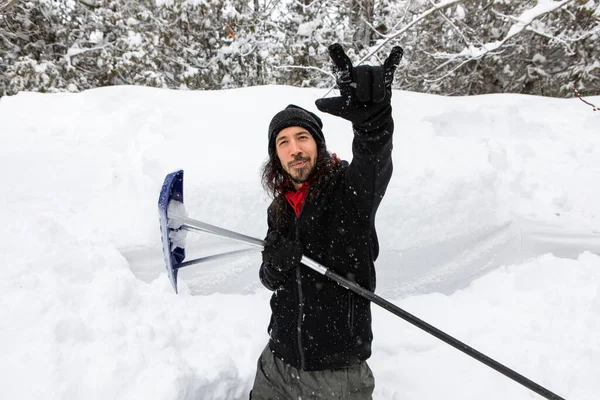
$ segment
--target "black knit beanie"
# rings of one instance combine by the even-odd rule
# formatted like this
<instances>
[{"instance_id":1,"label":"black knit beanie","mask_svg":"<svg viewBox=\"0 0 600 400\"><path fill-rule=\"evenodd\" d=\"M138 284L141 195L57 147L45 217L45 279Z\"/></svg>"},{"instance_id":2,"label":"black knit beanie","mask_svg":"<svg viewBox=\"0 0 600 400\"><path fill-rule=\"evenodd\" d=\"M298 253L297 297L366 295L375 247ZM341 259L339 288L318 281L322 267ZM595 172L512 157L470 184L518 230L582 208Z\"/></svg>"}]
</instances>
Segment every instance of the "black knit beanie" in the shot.
<instances>
[{"instance_id":1,"label":"black knit beanie","mask_svg":"<svg viewBox=\"0 0 600 400\"><path fill-rule=\"evenodd\" d=\"M275 140L279 132L287 127L298 126L307 129L310 134L312 135L316 142L326 143L322 130L323 125L321 120L316 114L295 105L290 104L283 110L277 113L270 122L269 129L269 154L273 154L275 151Z\"/></svg>"}]
</instances>

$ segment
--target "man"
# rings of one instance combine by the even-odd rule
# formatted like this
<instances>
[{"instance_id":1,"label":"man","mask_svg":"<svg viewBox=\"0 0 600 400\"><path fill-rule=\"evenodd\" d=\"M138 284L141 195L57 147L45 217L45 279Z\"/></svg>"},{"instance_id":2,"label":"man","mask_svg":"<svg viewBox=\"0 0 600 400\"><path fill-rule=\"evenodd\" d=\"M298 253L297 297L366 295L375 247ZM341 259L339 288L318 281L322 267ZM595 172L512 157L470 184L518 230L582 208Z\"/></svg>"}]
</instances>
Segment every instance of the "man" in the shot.
<instances>
[{"instance_id":1,"label":"man","mask_svg":"<svg viewBox=\"0 0 600 400\"><path fill-rule=\"evenodd\" d=\"M303 254L371 291L375 289L374 262L378 255L378 243L374 222L376 213L392 174L392 142L393 124L390 100L394 72L402 56L402 48L395 47L383 66L354 66L338 43L329 47L341 96L317 100L316 105L320 111L339 116L352 122L354 134L352 163L341 161L327 151L320 118L313 113L292 105L275 115L269 126L269 159L263 168L263 185L274 196L268 211L268 231L259 275L262 283L274 292L271 299L272 316L269 327L270 341L260 357L251 400L274 399L370 399L374 388L374 379L366 360L370 357L372 340L370 303L320 274L299 264Z\"/></svg>"}]
</instances>

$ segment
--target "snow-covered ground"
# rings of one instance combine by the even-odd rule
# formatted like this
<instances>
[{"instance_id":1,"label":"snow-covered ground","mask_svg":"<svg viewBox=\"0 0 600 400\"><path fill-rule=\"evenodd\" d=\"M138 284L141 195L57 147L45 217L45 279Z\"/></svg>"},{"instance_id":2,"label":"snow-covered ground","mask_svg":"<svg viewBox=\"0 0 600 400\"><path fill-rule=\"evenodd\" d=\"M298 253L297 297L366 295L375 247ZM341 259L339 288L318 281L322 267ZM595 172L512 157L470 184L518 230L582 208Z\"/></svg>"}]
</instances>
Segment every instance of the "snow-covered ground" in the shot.
<instances>
[{"instance_id":1,"label":"snow-covered ground","mask_svg":"<svg viewBox=\"0 0 600 400\"><path fill-rule=\"evenodd\" d=\"M1 234L0 239L0 397L7 399L246 399L251 388L257 358L266 343L270 293L258 283L259 252L180 270L180 294L175 296L163 268L157 216L158 194L165 174L180 168L185 169L184 201L189 217L258 238L265 237L268 199L259 183L259 168L266 158L268 121L290 102L315 110L313 103L325 91L272 86L224 91L191 92L132 87L101 88L78 94L21 94L0 99ZM451 98L397 91L393 99L396 128L394 143L394 175L376 220L382 253L377 263L378 294L567 399L596 400L600 391L600 183L600 116L577 99L565 100L516 95L497 95ZM370 365L376 377L375 399L533 399L541 397L374 305L374 342ZM328 149L349 160L352 135L349 123L323 114ZM197 234L188 234L188 258L241 248L239 244Z\"/></svg>"}]
</instances>

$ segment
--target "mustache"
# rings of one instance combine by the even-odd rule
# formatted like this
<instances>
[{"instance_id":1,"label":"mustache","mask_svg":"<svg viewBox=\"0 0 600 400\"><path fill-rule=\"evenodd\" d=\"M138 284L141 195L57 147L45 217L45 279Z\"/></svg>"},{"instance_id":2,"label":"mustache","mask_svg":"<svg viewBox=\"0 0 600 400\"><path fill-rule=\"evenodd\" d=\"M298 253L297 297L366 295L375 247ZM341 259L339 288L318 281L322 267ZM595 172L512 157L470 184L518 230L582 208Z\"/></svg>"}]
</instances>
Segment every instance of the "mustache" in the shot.
<instances>
[{"instance_id":1,"label":"mustache","mask_svg":"<svg viewBox=\"0 0 600 400\"><path fill-rule=\"evenodd\" d=\"M291 168L293 163L298 162L308 162L310 161L310 157L306 156L302 156L298 155L292 161L288 162L287 166Z\"/></svg>"}]
</instances>

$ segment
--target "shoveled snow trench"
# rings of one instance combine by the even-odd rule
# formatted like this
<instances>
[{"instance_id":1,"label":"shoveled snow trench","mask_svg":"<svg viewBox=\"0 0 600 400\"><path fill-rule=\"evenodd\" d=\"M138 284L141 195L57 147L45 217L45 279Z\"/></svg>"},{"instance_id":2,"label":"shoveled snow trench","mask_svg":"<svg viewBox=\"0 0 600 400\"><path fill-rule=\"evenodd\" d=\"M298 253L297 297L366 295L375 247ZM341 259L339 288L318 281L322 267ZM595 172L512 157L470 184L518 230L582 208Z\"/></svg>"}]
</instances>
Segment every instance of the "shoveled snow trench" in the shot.
<instances>
[{"instance_id":1,"label":"shoveled snow trench","mask_svg":"<svg viewBox=\"0 0 600 400\"><path fill-rule=\"evenodd\" d=\"M465 287L473 280L502 265L517 264L546 253L565 258L575 258L585 250L600 255L600 232L588 231L571 227L567 228L515 216L508 222L500 226L486 227L462 236L458 236L426 245L399 249L381 248L380 255L376 263L377 277L377 293L384 298L398 299L413 295L437 292L448 294ZM245 255L230 259L223 259L191 266L180 270L179 277L189 288L192 294L199 295L215 293L245 293L252 292L262 287L258 280L258 268L260 264L260 252L255 255ZM120 250L128 261L134 274L141 280L149 282L164 274L164 267L160 248L139 247ZM191 242L186 249L189 258L202 256L239 249L241 245L237 243L227 243L226 240L207 236Z\"/></svg>"}]
</instances>

